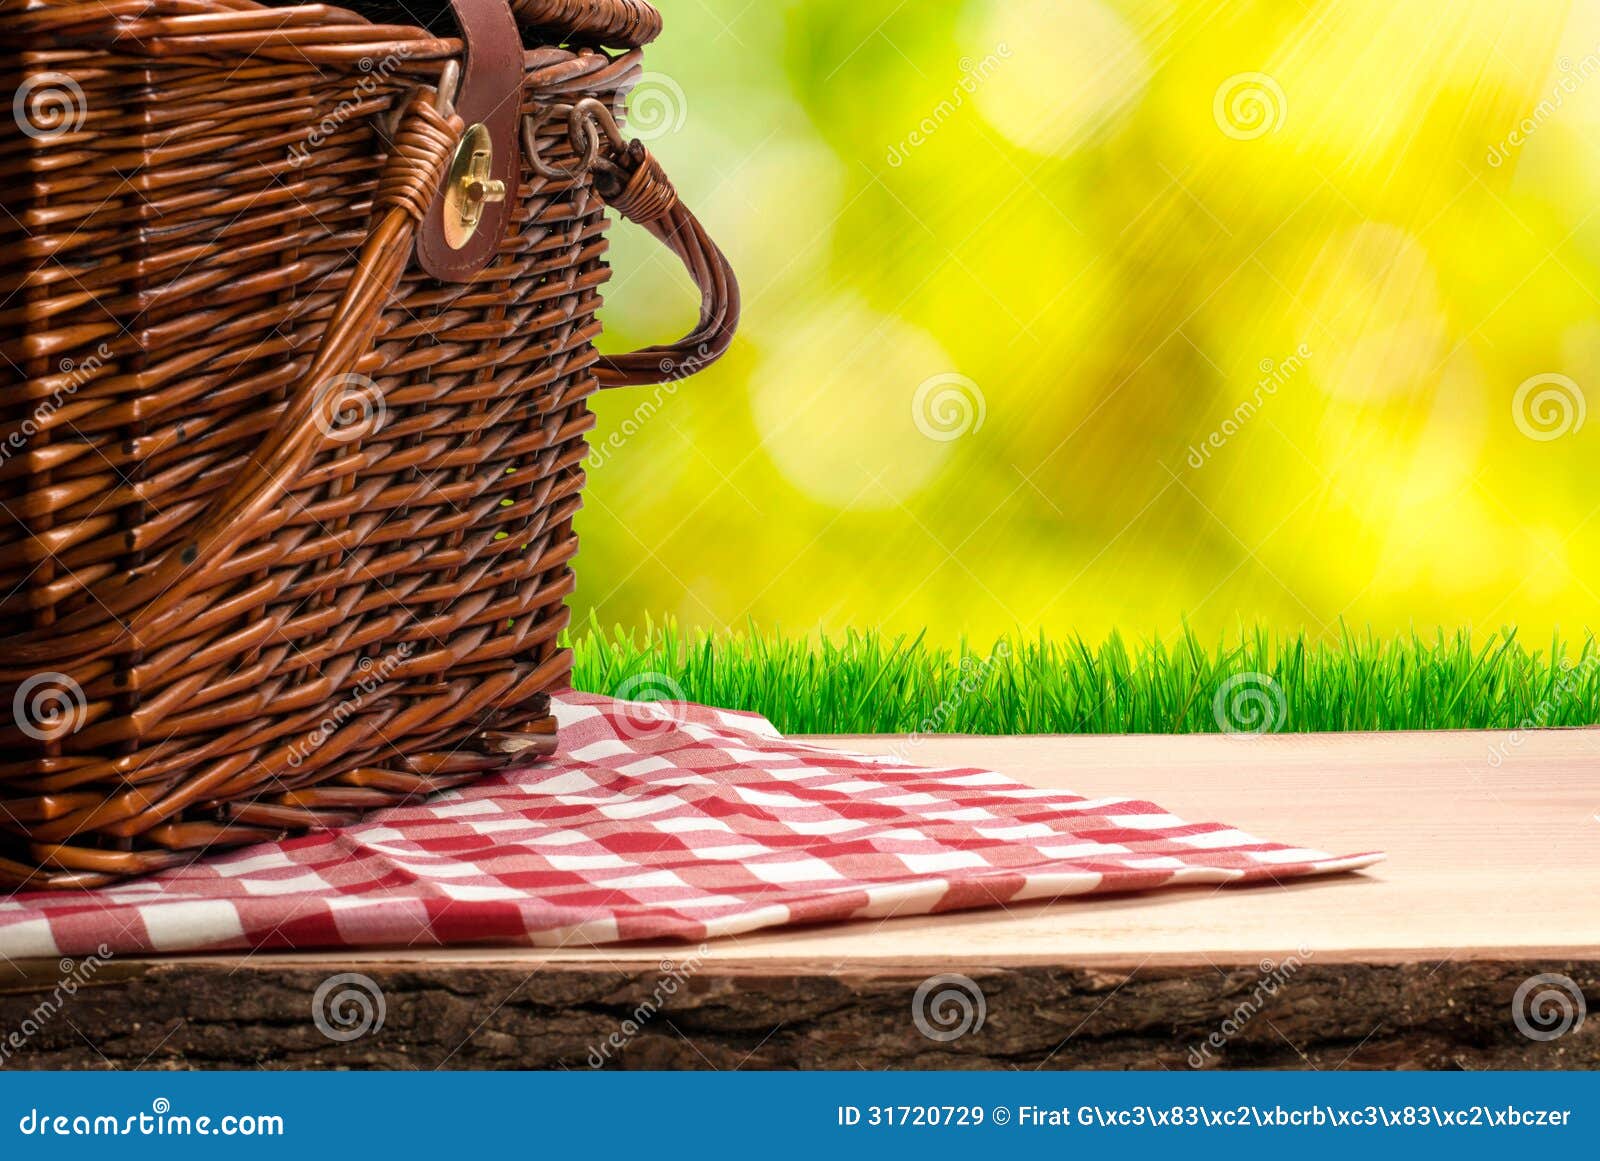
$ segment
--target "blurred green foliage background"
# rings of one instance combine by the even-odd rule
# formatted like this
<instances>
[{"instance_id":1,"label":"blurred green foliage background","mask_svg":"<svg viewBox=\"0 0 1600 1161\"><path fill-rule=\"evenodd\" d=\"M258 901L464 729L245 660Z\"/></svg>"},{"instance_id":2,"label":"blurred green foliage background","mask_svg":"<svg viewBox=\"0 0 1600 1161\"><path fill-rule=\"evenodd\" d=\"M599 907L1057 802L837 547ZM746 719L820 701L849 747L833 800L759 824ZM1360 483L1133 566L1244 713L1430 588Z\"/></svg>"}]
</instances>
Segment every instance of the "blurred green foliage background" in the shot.
<instances>
[{"instance_id":1,"label":"blurred green foliage background","mask_svg":"<svg viewBox=\"0 0 1600 1161\"><path fill-rule=\"evenodd\" d=\"M1231 632L1241 623L1334 638L1339 620L1380 630L1518 626L1533 639L1600 623L1600 525L1587 392L1600 386L1600 3L1538 0L1259 0L660 0L668 23L634 103L634 122L741 273L746 299L743 338L724 364L671 390L617 392L598 400L576 611L626 625L666 614L691 627L921 630L938 642L1017 629L1063 634ZM616 230L605 345L617 350L681 334L694 309L688 281L646 235L626 225Z\"/></svg>"}]
</instances>

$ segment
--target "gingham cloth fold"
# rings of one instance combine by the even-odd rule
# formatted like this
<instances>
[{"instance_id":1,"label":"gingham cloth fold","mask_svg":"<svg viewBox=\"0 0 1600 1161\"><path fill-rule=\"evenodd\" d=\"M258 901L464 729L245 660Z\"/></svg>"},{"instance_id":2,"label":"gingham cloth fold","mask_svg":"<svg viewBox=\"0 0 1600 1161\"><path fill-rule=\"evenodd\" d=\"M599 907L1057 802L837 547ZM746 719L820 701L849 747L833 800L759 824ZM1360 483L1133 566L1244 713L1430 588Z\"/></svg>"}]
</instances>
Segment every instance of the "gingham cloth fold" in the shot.
<instances>
[{"instance_id":1,"label":"gingham cloth fold","mask_svg":"<svg viewBox=\"0 0 1600 1161\"><path fill-rule=\"evenodd\" d=\"M1148 802L1032 788L982 769L928 769L892 758L852 755L783 737L760 717L678 703L632 703L573 692L557 700L563 750L553 762L507 772L415 805L385 811L356 826L243 849L94 893L27 893L0 900L0 955L12 957L245 949L313 949L497 943L549 946L663 938L699 940L780 925L935 912L1094 892L1142 890L1173 883L1260 881L1357 869L1380 860L1380 853L1341 856L1261 840L1220 823L1186 823Z\"/></svg>"}]
</instances>

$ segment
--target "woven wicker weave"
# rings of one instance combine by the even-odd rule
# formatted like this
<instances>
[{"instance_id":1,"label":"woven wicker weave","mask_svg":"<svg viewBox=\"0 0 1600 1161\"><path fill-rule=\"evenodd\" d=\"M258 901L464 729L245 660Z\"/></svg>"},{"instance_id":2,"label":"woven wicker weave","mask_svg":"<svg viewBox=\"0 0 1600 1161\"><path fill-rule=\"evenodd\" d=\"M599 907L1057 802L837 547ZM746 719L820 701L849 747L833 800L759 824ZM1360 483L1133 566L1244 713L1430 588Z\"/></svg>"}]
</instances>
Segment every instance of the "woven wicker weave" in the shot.
<instances>
[{"instance_id":1,"label":"woven wicker weave","mask_svg":"<svg viewBox=\"0 0 1600 1161\"><path fill-rule=\"evenodd\" d=\"M1 5L10 35L3 66L22 130L0 143L0 345L0 889L93 885L185 861L202 849L268 839L458 784L510 760L554 750L547 694L564 683L571 658L561 647L593 389L683 375L722 354L737 318L737 290L723 259L640 146L621 143L606 113L641 71L637 47L659 31L659 17L639 0L516 0L526 36L521 187L493 263L464 283L437 282L413 263L413 240L464 132L446 87L464 52L460 39L324 7L267 8L244 0L28 0ZM643 223L683 258L706 293L699 327L685 342L607 360L595 352L608 204Z\"/></svg>"}]
</instances>

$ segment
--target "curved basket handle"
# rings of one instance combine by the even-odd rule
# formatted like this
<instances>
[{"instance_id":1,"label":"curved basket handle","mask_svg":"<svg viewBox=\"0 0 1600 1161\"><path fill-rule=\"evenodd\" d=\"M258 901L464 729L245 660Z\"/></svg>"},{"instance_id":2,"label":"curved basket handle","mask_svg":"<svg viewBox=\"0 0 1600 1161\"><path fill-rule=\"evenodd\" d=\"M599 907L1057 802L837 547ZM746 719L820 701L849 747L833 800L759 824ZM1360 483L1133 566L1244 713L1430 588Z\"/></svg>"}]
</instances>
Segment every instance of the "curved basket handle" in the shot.
<instances>
[{"instance_id":1,"label":"curved basket handle","mask_svg":"<svg viewBox=\"0 0 1600 1161\"><path fill-rule=\"evenodd\" d=\"M601 44L610 48L638 48L654 40L662 31L662 16L648 0L512 0L512 7L519 20L527 27L551 30L560 40Z\"/></svg>"},{"instance_id":2,"label":"curved basket handle","mask_svg":"<svg viewBox=\"0 0 1600 1161\"><path fill-rule=\"evenodd\" d=\"M739 284L728 260L694 216L679 200L670 180L642 142L625 140L609 107L592 97L573 105L568 122L575 145L595 174L595 188L605 202L623 217L642 226L677 255L702 293L698 327L677 343L655 345L621 355L602 355L595 370L601 388L654 384L688 377L713 363L729 349L737 328L741 309ZM602 156L602 134L612 156Z\"/></svg>"},{"instance_id":3,"label":"curved basket handle","mask_svg":"<svg viewBox=\"0 0 1600 1161\"><path fill-rule=\"evenodd\" d=\"M260 533L260 525L326 443L345 393L329 387L343 386L372 348L386 306L410 262L415 235L465 126L459 117L441 113L428 93L418 93L405 111L373 200L374 224L357 259L356 268L322 336L311 363L289 397L274 428L227 489L214 499L152 571L140 574L90 606L50 626L0 642L0 681L21 680L43 663L87 662L106 655L131 637L136 642L201 587L247 538Z\"/></svg>"}]
</instances>

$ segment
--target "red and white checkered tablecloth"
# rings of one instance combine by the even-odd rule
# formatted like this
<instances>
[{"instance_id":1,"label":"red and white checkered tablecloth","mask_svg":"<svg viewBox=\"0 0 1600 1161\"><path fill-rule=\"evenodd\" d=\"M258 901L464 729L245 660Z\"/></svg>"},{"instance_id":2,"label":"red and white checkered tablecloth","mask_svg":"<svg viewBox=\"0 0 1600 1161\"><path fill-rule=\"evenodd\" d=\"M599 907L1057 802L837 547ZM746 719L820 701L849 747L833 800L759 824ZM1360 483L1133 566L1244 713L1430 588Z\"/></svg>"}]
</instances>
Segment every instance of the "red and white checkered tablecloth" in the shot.
<instances>
[{"instance_id":1,"label":"red and white checkered tablecloth","mask_svg":"<svg viewBox=\"0 0 1600 1161\"><path fill-rule=\"evenodd\" d=\"M504 773L412 806L385 811L356 826L243 849L94 893L29 893L0 900L0 955L8 958L236 949L311 949L480 943L554 945L665 938L699 940L772 926L954 910L1092 892L1141 890L1173 883L1251 882L1358 869L1381 859L1377 853L1340 856L1261 840L1220 823L1186 823L1150 802L1031 788L984 769L926 769L892 758L852 755L782 737L760 717L676 703L632 703L573 692L558 701L562 749L555 761Z\"/></svg>"}]
</instances>

